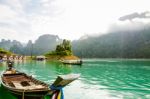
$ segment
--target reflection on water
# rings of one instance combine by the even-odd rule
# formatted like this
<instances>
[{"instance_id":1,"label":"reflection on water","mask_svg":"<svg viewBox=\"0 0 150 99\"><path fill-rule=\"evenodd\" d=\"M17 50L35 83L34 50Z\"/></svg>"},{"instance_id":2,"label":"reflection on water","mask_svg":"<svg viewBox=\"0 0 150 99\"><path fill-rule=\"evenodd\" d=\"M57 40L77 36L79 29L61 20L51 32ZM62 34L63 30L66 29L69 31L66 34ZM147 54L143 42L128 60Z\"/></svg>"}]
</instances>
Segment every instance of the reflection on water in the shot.
<instances>
[{"instance_id":1,"label":"reflection on water","mask_svg":"<svg viewBox=\"0 0 150 99\"><path fill-rule=\"evenodd\" d=\"M149 92L150 94L150 81L149 77L150 73L150 61L148 60L131 60L109 59L86 59L83 64L82 66L74 65L64 65L60 63L53 61L16 61L15 63L15 67L19 70L29 74L33 76L38 79L50 84L56 79L57 75L59 75L71 73L80 73L81 77L77 80L64 88L65 99L138 99L149 99L150 97ZM15 99L15 97L6 91L1 88L0 91L0 99ZM6 68L6 64L4 63L0 63L0 72Z\"/></svg>"},{"instance_id":2,"label":"reflection on water","mask_svg":"<svg viewBox=\"0 0 150 99\"><path fill-rule=\"evenodd\" d=\"M2 87L0 85L0 99L15 99L17 98L12 95L6 90Z\"/></svg>"}]
</instances>

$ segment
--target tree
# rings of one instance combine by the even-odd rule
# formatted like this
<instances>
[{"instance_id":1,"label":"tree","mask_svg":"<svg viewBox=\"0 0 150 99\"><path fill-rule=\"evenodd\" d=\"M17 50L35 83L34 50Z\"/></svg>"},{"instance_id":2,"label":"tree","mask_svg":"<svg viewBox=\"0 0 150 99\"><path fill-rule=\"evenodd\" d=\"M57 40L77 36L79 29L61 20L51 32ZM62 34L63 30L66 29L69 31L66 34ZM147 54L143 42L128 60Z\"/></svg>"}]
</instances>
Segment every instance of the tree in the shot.
<instances>
[{"instance_id":1,"label":"tree","mask_svg":"<svg viewBox=\"0 0 150 99\"><path fill-rule=\"evenodd\" d=\"M48 55L62 55L60 56L68 55L72 55L71 44L69 40L64 39L62 43L56 46L56 47L55 51L49 52Z\"/></svg>"},{"instance_id":2,"label":"tree","mask_svg":"<svg viewBox=\"0 0 150 99\"><path fill-rule=\"evenodd\" d=\"M5 55L9 55L9 57L12 53L8 51L3 49L4 48L0 48L0 55L1 57Z\"/></svg>"},{"instance_id":3,"label":"tree","mask_svg":"<svg viewBox=\"0 0 150 99\"><path fill-rule=\"evenodd\" d=\"M93 37L91 36L87 37L86 39L82 39L78 40L72 42L73 47L73 51L75 55L82 57L89 58L150 58L150 28L146 28L142 29L142 28L138 30L134 30L132 31L128 30L113 32L106 34L98 36Z\"/></svg>"},{"instance_id":4,"label":"tree","mask_svg":"<svg viewBox=\"0 0 150 99\"><path fill-rule=\"evenodd\" d=\"M71 44L69 40L64 39L62 45L63 46L65 50L67 50L71 52Z\"/></svg>"}]
</instances>

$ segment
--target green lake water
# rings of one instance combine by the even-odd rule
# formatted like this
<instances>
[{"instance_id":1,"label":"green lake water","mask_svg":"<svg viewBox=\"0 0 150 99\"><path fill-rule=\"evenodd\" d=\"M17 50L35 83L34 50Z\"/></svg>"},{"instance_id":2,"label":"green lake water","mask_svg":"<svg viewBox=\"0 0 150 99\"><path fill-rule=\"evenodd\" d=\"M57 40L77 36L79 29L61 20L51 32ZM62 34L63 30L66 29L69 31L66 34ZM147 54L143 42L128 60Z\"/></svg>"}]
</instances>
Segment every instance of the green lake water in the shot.
<instances>
[{"instance_id":1,"label":"green lake water","mask_svg":"<svg viewBox=\"0 0 150 99\"><path fill-rule=\"evenodd\" d=\"M44 61L15 61L15 67L20 71L22 71L32 76L49 84L50 84L56 79L57 75L59 75L71 73L78 73L82 76L80 78L64 88L65 99L150 99L150 60L132 60L112 59L85 59L83 60L83 64L82 66L74 65L64 65L60 63L56 62ZM0 88L0 99L17 99L16 97L11 94L1 87ZM4 70L6 69L6 63L0 63L0 73Z\"/></svg>"}]
</instances>

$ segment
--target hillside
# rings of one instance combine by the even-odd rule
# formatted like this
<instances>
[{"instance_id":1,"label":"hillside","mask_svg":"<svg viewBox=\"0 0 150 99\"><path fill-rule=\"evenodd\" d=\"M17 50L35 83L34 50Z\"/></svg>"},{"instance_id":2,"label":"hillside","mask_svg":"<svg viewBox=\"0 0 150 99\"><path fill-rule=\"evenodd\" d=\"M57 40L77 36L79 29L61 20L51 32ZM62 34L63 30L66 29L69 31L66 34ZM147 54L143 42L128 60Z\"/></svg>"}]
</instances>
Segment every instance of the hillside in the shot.
<instances>
[{"instance_id":1,"label":"hillside","mask_svg":"<svg viewBox=\"0 0 150 99\"><path fill-rule=\"evenodd\" d=\"M61 42L63 41L56 35L44 34L46 35L41 35L33 44L33 41L29 40L28 43L23 45L21 42L14 40L13 41L9 40L2 39L0 43L0 47L6 50L8 50L12 52L17 54L28 55L39 55L44 54L48 51L51 51L55 49L55 46Z\"/></svg>"},{"instance_id":2,"label":"hillside","mask_svg":"<svg viewBox=\"0 0 150 99\"><path fill-rule=\"evenodd\" d=\"M144 28L143 28L136 30L119 30L114 32L110 32L106 34L99 36L87 36L87 35L78 40L72 42L72 48L74 55L76 55L83 58L85 57L86 58L150 58L150 28L148 27ZM47 53L48 51L52 51L55 50L56 45L61 43L63 41L56 35L51 35L47 34L39 37L34 43L30 40L26 45L22 45L19 41L13 40L15 41L5 40L3 39L0 43L0 47L10 51L17 54L28 55L39 55Z\"/></svg>"},{"instance_id":3,"label":"hillside","mask_svg":"<svg viewBox=\"0 0 150 99\"><path fill-rule=\"evenodd\" d=\"M85 39L77 40L72 42L73 50L74 54L81 57L92 58L150 58L150 28L142 28L144 29L136 30L131 30L133 31L127 30L113 32L103 35L95 37L89 37Z\"/></svg>"}]
</instances>

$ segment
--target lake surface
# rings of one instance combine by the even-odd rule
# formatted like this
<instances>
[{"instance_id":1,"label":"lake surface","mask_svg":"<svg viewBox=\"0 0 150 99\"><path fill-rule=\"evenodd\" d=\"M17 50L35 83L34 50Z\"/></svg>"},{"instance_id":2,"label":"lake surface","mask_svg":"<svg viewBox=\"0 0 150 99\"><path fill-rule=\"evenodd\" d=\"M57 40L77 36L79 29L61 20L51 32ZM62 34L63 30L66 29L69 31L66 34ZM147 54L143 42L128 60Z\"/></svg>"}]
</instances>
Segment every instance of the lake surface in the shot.
<instances>
[{"instance_id":1,"label":"lake surface","mask_svg":"<svg viewBox=\"0 0 150 99\"><path fill-rule=\"evenodd\" d=\"M82 61L84 61L82 66L74 65L64 65L60 63L56 62L44 61L16 61L15 63L15 67L20 71L22 71L29 74L38 79L50 84L56 79L57 75L59 75L71 73L80 73L81 77L80 78L64 88L65 99L150 99L150 60L134 60L112 59L85 59ZM0 99L17 99L17 98L5 90L1 88L0 89ZM0 73L4 70L6 69L6 63L0 63Z\"/></svg>"}]
</instances>

